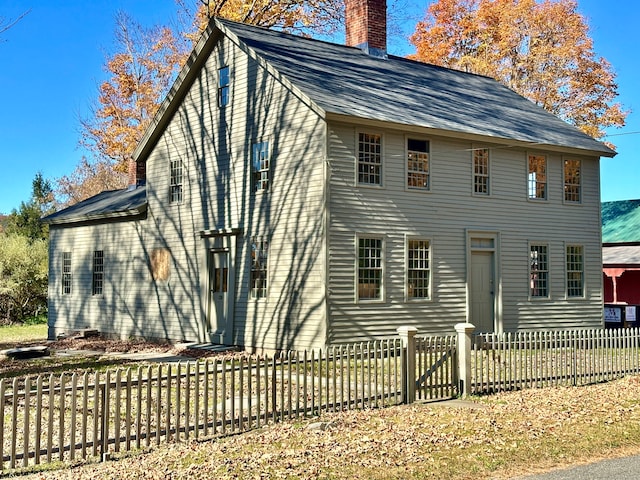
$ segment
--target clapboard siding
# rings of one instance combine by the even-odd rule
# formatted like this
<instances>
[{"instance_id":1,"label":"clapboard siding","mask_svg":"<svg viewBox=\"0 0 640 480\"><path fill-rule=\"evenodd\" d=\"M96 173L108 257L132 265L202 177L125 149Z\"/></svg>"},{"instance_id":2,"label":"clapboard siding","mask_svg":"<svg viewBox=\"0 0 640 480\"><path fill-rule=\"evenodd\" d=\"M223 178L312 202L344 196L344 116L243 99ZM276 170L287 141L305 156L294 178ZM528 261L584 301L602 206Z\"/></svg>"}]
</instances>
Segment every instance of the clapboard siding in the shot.
<instances>
[{"instance_id":1,"label":"clapboard siding","mask_svg":"<svg viewBox=\"0 0 640 480\"><path fill-rule=\"evenodd\" d=\"M579 157L582 161L583 200L580 205L564 204L563 199L563 155L551 152L534 151L548 156L548 200L531 202L527 197L527 150L496 145L480 145L490 148L491 191L489 196L473 195L472 148L479 145L430 135L408 135L413 138L425 138L430 141L431 163L431 190L427 192L406 190L404 161L405 131L370 129L383 135L383 187L355 186L356 134L363 129L350 124L332 123L329 129L330 186L329 283L331 312L329 341L337 342L392 335L398 326L409 324L418 327L421 332L451 331L453 324L466 320L467 284L467 231L490 231L500 235L498 249L502 327L506 330L548 327L573 327L601 325L602 315L599 207L599 170L597 158ZM380 303L356 303L356 234L380 236L384 239L384 301ZM432 299L424 302L406 302L404 298L405 235L424 237L432 241ZM551 295L549 299L532 301L528 296L528 254L530 241L549 243L550 250ZM585 299L566 299L564 248L568 242L585 246Z\"/></svg>"}]
</instances>

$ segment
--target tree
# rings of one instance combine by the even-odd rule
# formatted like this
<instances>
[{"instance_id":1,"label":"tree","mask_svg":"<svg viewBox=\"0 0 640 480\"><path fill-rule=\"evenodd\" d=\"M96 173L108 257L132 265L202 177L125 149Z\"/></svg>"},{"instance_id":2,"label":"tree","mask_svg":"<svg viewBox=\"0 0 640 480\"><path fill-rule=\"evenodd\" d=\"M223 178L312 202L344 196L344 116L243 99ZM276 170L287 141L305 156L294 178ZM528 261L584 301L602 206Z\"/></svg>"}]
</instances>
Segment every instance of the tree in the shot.
<instances>
[{"instance_id":1,"label":"tree","mask_svg":"<svg viewBox=\"0 0 640 480\"><path fill-rule=\"evenodd\" d=\"M7 31L8 30L16 24L30 12L30 10L27 10L16 18L17 19L9 19L0 16L0 35Z\"/></svg>"},{"instance_id":2,"label":"tree","mask_svg":"<svg viewBox=\"0 0 640 480\"><path fill-rule=\"evenodd\" d=\"M14 234L21 235L32 241L48 239L48 227L41 222L42 217L54 211L54 201L53 192L50 181L43 178L42 174L38 171L32 183L32 198L27 202L22 202L18 210L14 209L8 217L6 231L9 234Z\"/></svg>"},{"instance_id":3,"label":"tree","mask_svg":"<svg viewBox=\"0 0 640 480\"><path fill-rule=\"evenodd\" d=\"M612 66L603 58L596 58L586 21L577 11L577 3L573 0L546 0L539 2L535 0L439 0L429 6L425 20L419 23L410 39L417 51L413 58L421 61L490 76L559 117L576 126L595 138L603 138L605 128L612 126L623 126L627 114L618 103L613 103L618 93Z\"/></svg>"}]
</instances>

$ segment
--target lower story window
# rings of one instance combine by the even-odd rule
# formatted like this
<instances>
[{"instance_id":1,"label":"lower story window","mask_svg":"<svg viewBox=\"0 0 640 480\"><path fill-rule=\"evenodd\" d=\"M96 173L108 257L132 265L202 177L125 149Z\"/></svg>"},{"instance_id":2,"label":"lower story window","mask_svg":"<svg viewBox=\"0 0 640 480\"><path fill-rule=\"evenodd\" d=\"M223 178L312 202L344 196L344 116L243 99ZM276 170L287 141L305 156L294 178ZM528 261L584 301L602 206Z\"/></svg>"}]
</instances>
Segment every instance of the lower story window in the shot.
<instances>
[{"instance_id":1,"label":"lower story window","mask_svg":"<svg viewBox=\"0 0 640 480\"><path fill-rule=\"evenodd\" d=\"M256 299L265 298L267 294L267 274L268 246L268 241L265 237L257 236L251 238L251 297Z\"/></svg>"},{"instance_id":2,"label":"lower story window","mask_svg":"<svg viewBox=\"0 0 640 480\"><path fill-rule=\"evenodd\" d=\"M584 297L584 258L583 247L579 245L570 245L566 247L566 264L567 286L567 297Z\"/></svg>"},{"instance_id":3,"label":"lower story window","mask_svg":"<svg viewBox=\"0 0 640 480\"><path fill-rule=\"evenodd\" d=\"M362 237L358 239L358 300L382 300L382 294L383 265L382 263L383 241L379 238L370 238Z\"/></svg>"},{"instance_id":4,"label":"lower story window","mask_svg":"<svg viewBox=\"0 0 640 480\"><path fill-rule=\"evenodd\" d=\"M71 270L71 266L72 252L63 252L62 265L62 294L65 295L71 294L72 276Z\"/></svg>"},{"instance_id":5,"label":"lower story window","mask_svg":"<svg viewBox=\"0 0 640 480\"><path fill-rule=\"evenodd\" d=\"M93 262L92 289L92 295L103 295L104 271L104 251L94 251Z\"/></svg>"},{"instance_id":6,"label":"lower story window","mask_svg":"<svg viewBox=\"0 0 640 480\"><path fill-rule=\"evenodd\" d=\"M426 240L413 239L408 241L407 250L407 299L430 299L430 276L431 272L430 263L430 242Z\"/></svg>"},{"instance_id":7,"label":"lower story window","mask_svg":"<svg viewBox=\"0 0 640 480\"><path fill-rule=\"evenodd\" d=\"M530 297L549 297L549 273L548 250L548 246L544 244L532 244L530 247L529 260L530 270L529 274L530 284Z\"/></svg>"}]
</instances>

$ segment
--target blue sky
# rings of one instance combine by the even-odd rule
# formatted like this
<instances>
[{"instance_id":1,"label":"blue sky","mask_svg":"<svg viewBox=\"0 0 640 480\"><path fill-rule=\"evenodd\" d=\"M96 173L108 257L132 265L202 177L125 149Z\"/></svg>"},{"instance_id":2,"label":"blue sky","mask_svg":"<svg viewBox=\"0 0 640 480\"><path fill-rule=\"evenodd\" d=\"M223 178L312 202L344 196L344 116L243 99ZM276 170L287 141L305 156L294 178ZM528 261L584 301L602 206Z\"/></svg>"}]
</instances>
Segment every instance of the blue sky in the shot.
<instances>
[{"instance_id":1,"label":"blue sky","mask_svg":"<svg viewBox=\"0 0 640 480\"><path fill-rule=\"evenodd\" d=\"M72 172L84 153L78 146L79 132L79 118L86 117L97 92L97 85L107 77L102 68L106 54L111 52L113 47L114 18L117 11L125 11L141 23L148 26L168 23L176 14L175 0L55 0L47 2L36 2L32 0L0 0L0 18L14 19L29 9L29 14L0 37L0 165L2 169L0 188L0 213L8 213L30 198L33 178L37 172L52 180ZM630 113L625 128L610 130L608 140L617 146L618 155L612 159L601 159L601 201L640 199L640 90L636 81L640 76L640 57L636 30L640 24L640 2L629 0L606 2L599 0L578 0L578 7L589 23L596 53L609 61L617 74L619 100ZM406 11L405 35L414 31L416 21L422 18L429 1L411 1L411 11ZM401 55L413 53L413 46L401 39L391 39L390 53Z\"/></svg>"}]
</instances>

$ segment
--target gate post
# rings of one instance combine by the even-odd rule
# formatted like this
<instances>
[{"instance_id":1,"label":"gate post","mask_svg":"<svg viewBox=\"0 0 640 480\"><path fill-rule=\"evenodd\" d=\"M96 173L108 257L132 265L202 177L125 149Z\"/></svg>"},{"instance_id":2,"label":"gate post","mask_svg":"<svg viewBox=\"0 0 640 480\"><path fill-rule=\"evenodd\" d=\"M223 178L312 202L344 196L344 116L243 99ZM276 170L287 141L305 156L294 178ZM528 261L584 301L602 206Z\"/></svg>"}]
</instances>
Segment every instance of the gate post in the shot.
<instances>
[{"instance_id":1,"label":"gate post","mask_svg":"<svg viewBox=\"0 0 640 480\"><path fill-rule=\"evenodd\" d=\"M472 342L471 335L475 329L474 325L470 323L459 323L454 326L458 336L457 340L458 356L458 377L459 381L458 392L460 396L467 397L471 392L471 346Z\"/></svg>"},{"instance_id":2,"label":"gate post","mask_svg":"<svg viewBox=\"0 0 640 480\"><path fill-rule=\"evenodd\" d=\"M418 330L414 327L403 326L398 328L397 332L402 341L404 357L402 364L402 387L403 403L409 404L415 402L416 386L416 370L415 366L416 356L416 343L415 336Z\"/></svg>"}]
</instances>

